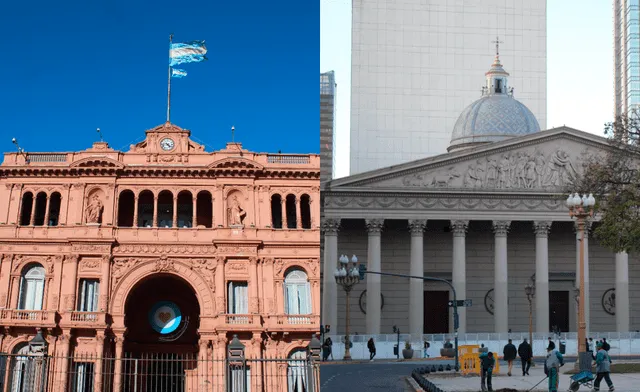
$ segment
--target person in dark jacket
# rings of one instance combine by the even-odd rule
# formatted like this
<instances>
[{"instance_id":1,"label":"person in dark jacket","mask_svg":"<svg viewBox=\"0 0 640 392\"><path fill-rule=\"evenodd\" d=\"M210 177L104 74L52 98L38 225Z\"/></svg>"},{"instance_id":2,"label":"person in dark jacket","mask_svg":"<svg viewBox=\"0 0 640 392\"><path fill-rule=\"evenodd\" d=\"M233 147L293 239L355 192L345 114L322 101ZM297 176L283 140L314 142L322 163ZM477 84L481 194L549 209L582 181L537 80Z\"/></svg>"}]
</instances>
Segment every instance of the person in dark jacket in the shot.
<instances>
[{"instance_id":1,"label":"person in dark jacket","mask_svg":"<svg viewBox=\"0 0 640 392\"><path fill-rule=\"evenodd\" d=\"M376 354L376 349L375 344L373 338L370 338L367 344L370 354L370 361L372 361Z\"/></svg>"},{"instance_id":2,"label":"person in dark jacket","mask_svg":"<svg viewBox=\"0 0 640 392\"><path fill-rule=\"evenodd\" d=\"M533 357L532 349L531 345L527 341L525 338L518 348L518 355L520 356L522 367L522 371L523 375L529 375L529 371Z\"/></svg>"},{"instance_id":3,"label":"person in dark jacket","mask_svg":"<svg viewBox=\"0 0 640 392\"><path fill-rule=\"evenodd\" d=\"M600 384L603 378L604 378L609 388L610 392L614 391L615 389L610 377L610 365L611 361L607 351L604 348L602 343L598 343L596 347L597 347L596 363L596 372L597 376L594 382L593 387L593 391L596 392L600 390Z\"/></svg>"},{"instance_id":4,"label":"person in dark jacket","mask_svg":"<svg viewBox=\"0 0 640 392\"><path fill-rule=\"evenodd\" d=\"M503 360L507 362L508 366L508 376L511 376L512 369L513 365L513 361L516 359L517 351L516 347L513 344L511 339L509 339L507 344L504 346L503 351Z\"/></svg>"},{"instance_id":5,"label":"person in dark jacket","mask_svg":"<svg viewBox=\"0 0 640 392\"><path fill-rule=\"evenodd\" d=\"M451 342L449 338L448 337L443 345L443 348L448 349L449 349L453 348L453 344Z\"/></svg>"},{"instance_id":6,"label":"person in dark jacket","mask_svg":"<svg viewBox=\"0 0 640 392\"><path fill-rule=\"evenodd\" d=\"M326 361L330 355L332 360L333 360L332 349L332 341L330 337L328 337L325 339L324 346L324 360Z\"/></svg>"},{"instance_id":7,"label":"person in dark jacket","mask_svg":"<svg viewBox=\"0 0 640 392\"><path fill-rule=\"evenodd\" d=\"M603 338L602 341L602 348L608 353L610 349L610 345L609 344L606 340L606 338Z\"/></svg>"},{"instance_id":8,"label":"person in dark jacket","mask_svg":"<svg viewBox=\"0 0 640 392\"><path fill-rule=\"evenodd\" d=\"M487 391L487 386L489 392L493 391L492 386L492 372L495 365L495 360L492 352L482 352L479 357L481 362L481 388L482 392ZM486 385L484 384L486 380Z\"/></svg>"}]
</instances>

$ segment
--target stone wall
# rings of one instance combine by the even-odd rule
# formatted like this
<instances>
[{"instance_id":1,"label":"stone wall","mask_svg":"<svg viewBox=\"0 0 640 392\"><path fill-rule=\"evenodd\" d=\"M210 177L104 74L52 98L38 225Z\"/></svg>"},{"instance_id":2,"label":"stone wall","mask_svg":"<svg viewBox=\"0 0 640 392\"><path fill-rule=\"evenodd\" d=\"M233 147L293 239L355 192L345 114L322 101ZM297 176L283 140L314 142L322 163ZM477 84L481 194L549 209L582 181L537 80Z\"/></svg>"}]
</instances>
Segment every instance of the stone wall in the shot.
<instances>
[{"instance_id":1,"label":"stone wall","mask_svg":"<svg viewBox=\"0 0 640 392\"><path fill-rule=\"evenodd\" d=\"M472 221L466 238L467 292L466 299L473 300L473 306L467 309L467 332L494 332L493 316L485 309L484 298L488 290L493 288L493 265L494 239L490 222ZM528 303L524 290L535 270L535 236L531 222L521 222L513 221L508 237L509 309L509 327L514 331L528 331ZM615 316L607 314L601 306L602 295L607 289L615 287L615 254L597 244L592 235L589 242L590 290L590 330L594 332L605 332L616 331ZM407 221L391 220L385 222L381 243L383 272L409 274L410 234L407 228ZM392 326L396 325L405 333L409 327L409 284L405 278L382 277L382 292L384 296L381 333L385 334L392 333ZM424 235L424 263L425 275L431 273L450 273L452 268L452 233L446 231L447 221L430 221ZM549 271L551 275L561 272L576 273L576 235L571 222L554 222L549 235ZM339 254L356 254L361 262L367 262L367 233L363 221L348 221L344 220L339 234L338 245ZM630 318L631 330L640 330L640 313L632 311L640 308L640 261L636 255L629 255L630 300L631 308ZM366 288L366 280L354 287L350 297L351 333L365 334L365 315L360 309L358 301L361 294ZM552 277L549 290L569 290L570 331L576 331L576 305L573 295L574 281L555 281ZM340 292L338 298L338 330L331 333L344 333L345 301L344 293ZM425 290L448 290L445 284L425 282Z\"/></svg>"}]
</instances>

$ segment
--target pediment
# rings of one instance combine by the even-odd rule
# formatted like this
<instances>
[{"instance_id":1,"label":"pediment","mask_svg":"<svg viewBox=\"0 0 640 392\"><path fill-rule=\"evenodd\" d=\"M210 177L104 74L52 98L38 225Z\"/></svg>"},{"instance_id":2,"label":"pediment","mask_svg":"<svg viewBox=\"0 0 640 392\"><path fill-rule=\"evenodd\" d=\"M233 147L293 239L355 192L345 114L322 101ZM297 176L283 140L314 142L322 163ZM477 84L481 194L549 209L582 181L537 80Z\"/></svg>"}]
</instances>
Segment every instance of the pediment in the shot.
<instances>
[{"instance_id":1,"label":"pediment","mask_svg":"<svg viewBox=\"0 0 640 392\"><path fill-rule=\"evenodd\" d=\"M174 124L168 122L146 131L145 130L146 138L137 144L131 145L129 152L134 153L169 154L184 154L204 152L204 146L190 139L191 132Z\"/></svg>"},{"instance_id":2,"label":"pediment","mask_svg":"<svg viewBox=\"0 0 640 392\"><path fill-rule=\"evenodd\" d=\"M116 168L120 169L124 168L124 164L116 160L107 157L99 156L93 156L89 157L86 157L71 163L70 168Z\"/></svg>"},{"instance_id":3,"label":"pediment","mask_svg":"<svg viewBox=\"0 0 640 392\"><path fill-rule=\"evenodd\" d=\"M264 166L252 160L240 157L229 157L215 161L208 166L209 169L244 169L263 170Z\"/></svg>"},{"instance_id":4,"label":"pediment","mask_svg":"<svg viewBox=\"0 0 640 392\"><path fill-rule=\"evenodd\" d=\"M470 149L440 155L400 165L351 176L326 183L324 189L334 191L359 189L399 191L440 190L468 192L498 192L525 191L555 193L565 191L583 172L583 166L592 158L603 154L610 146L605 138L566 127L562 127Z\"/></svg>"}]
</instances>

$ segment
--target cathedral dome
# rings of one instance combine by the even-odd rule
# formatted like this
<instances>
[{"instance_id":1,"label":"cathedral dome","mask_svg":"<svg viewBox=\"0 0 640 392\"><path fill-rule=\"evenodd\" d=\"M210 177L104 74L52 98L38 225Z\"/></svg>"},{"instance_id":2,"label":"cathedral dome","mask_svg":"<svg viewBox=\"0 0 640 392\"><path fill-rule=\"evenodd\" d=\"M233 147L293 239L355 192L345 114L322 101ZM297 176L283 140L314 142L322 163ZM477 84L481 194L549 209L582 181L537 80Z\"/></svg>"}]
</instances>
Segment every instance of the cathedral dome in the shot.
<instances>
[{"instance_id":1,"label":"cathedral dome","mask_svg":"<svg viewBox=\"0 0 640 392\"><path fill-rule=\"evenodd\" d=\"M508 74L502 67L497 54L490 70L486 73L487 79L487 85L482 88L482 97L471 104L460 115L453 129L449 152L486 143L499 141L536 132L540 130L539 124L531 111L523 104L513 97L513 88L508 88L507 83Z\"/></svg>"}]
</instances>

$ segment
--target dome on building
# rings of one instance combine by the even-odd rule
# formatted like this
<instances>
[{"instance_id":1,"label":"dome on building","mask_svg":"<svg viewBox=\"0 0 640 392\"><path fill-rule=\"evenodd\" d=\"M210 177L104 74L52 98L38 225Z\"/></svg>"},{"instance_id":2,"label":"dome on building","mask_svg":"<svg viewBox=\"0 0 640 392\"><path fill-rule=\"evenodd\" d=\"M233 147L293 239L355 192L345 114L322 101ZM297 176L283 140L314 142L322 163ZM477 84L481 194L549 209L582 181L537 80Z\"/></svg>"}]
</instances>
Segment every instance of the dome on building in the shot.
<instances>
[{"instance_id":1,"label":"dome on building","mask_svg":"<svg viewBox=\"0 0 640 392\"><path fill-rule=\"evenodd\" d=\"M502 67L497 53L490 70L486 73L487 83L482 89L482 97L470 105L461 113L453 129L449 152L474 146L481 144L499 141L536 132L540 130L539 124L531 111L523 104L513 97L513 88L509 88L507 84L508 73Z\"/></svg>"}]
</instances>

